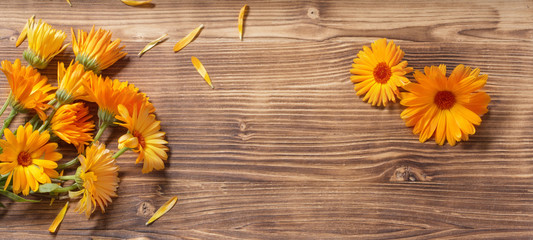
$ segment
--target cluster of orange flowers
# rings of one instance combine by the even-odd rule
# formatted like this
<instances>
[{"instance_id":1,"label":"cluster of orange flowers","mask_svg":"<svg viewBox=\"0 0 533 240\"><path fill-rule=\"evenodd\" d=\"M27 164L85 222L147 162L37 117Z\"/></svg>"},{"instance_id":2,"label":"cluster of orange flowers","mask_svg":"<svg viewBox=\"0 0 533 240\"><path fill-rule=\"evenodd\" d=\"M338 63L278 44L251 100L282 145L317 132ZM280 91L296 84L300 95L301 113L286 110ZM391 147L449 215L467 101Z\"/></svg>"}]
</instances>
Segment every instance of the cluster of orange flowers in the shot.
<instances>
[{"instance_id":1,"label":"cluster of orange flowers","mask_svg":"<svg viewBox=\"0 0 533 240\"><path fill-rule=\"evenodd\" d=\"M424 142L433 136L437 144L442 145L447 141L452 146L458 142L468 140L470 135L475 134L475 126L481 123L481 116L488 111L487 107L490 101L489 95L479 90L487 83L488 75L480 75L480 70L458 65L448 77L445 65L425 67L424 72L414 71L415 82L411 82L405 75L412 72L413 68L407 66L407 61L402 61L405 53L391 41L389 42L385 39L380 39L371 44L371 48L364 46L355 59L350 71L353 75L350 80L355 83L356 94L360 96L364 95L363 101L367 101L374 106L386 106L388 102L396 102L397 99L401 99L400 104L406 107L401 114L401 118L405 120L406 126L413 127L413 133L419 135L420 142ZM400 92L400 86L404 91Z\"/></svg>"},{"instance_id":2,"label":"cluster of orange flowers","mask_svg":"<svg viewBox=\"0 0 533 240\"><path fill-rule=\"evenodd\" d=\"M72 47L76 57L66 68L65 63L59 63L57 72L58 82L57 87L53 87L48 81L47 77L40 74L37 69L46 68L53 57L65 50L68 44L63 44L67 36L63 31L54 29L42 20L35 21L33 17L28 20L16 44L17 48L27 37L29 47L24 51L23 56L30 66L23 66L18 58L13 62L5 60L1 62L2 70L6 77L11 90L8 98L0 111L0 116L10 105L11 111L0 130L0 149L0 183L4 186L0 193L16 200L25 200L17 194L27 195L32 194L54 198L67 193L71 200L81 197L75 210L84 214L88 217L98 208L104 212L112 197L116 197L119 180L116 159L128 149L138 153L136 163L143 162L142 173L163 169L168 156L164 132L160 131L160 123L154 115L155 109L148 97L132 84L100 75L101 71L107 68L126 55L122 50L119 39L111 41L111 32L93 27L89 33L82 30L77 30L77 37L72 29ZM114 154L102 143L98 141L107 127L116 125L123 126L125 134L118 140L119 150ZM64 158L57 150L59 139L77 148L78 156L70 161L57 164ZM11 131L8 126L18 113L35 114L31 120ZM98 106L98 131L94 135L95 123L86 102L95 102ZM73 175L63 176L62 170L79 166Z\"/></svg>"}]
</instances>

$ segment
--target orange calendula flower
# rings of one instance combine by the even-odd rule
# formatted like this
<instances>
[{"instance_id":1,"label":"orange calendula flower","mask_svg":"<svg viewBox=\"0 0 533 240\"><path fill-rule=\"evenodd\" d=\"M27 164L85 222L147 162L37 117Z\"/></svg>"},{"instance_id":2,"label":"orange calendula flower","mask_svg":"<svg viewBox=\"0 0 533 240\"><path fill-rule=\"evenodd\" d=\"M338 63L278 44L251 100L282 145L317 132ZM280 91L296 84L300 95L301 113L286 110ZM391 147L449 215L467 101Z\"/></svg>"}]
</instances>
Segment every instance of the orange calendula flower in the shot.
<instances>
[{"instance_id":1,"label":"orange calendula flower","mask_svg":"<svg viewBox=\"0 0 533 240\"><path fill-rule=\"evenodd\" d=\"M71 61L71 62L67 69L65 69L64 63L58 63L58 88L56 92L56 97L60 103L67 104L72 102L86 95L85 91L83 90L83 86L82 82L86 81L91 73L84 70L84 66L76 62Z\"/></svg>"},{"instance_id":2,"label":"orange calendula flower","mask_svg":"<svg viewBox=\"0 0 533 240\"><path fill-rule=\"evenodd\" d=\"M112 33L109 31L101 29L95 30L94 25L88 35L84 30L78 30L78 37L76 38L73 28L71 28L73 43L73 50L76 56L75 60L84 65L86 70L91 70L98 73L107 68L126 55L128 53L120 51L126 46L119 47L120 39L111 42Z\"/></svg>"},{"instance_id":3,"label":"orange calendula flower","mask_svg":"<svg viewBox=\"0 0 533 240\"><path fill-rule=\"evenodd\" d=\"M0 155L0 174L9 174L5 185L4 190L8 187L9 183L13 180L13 192L17 194L21 192L25 195L29 194L30 189L35 192L39 189L39 183L51 183L50 177L57 177L58 173L54 170L57 166L56 162L62 158L62 155L56 151L57 143L49 143L50 135L47 130L41 133L36 130L34 131L32 125L28 124L24 126L19 126L15 135L8 129L4 129L5 139L0 140L0 146L4 150Z\"/></svg>"},{"instance_id":4,"label":"orange calendula flower","mask_svg":"<svg viewBox=\"0 0 533 240\"><path fill-rule=\"evenodd\" d=\"M122 82L117 79L112 80L108 77L104 78L91 73L89 81L82 83L84 84L84 88L88 95L84 100L98 103L99 108L98 115L101 120L110 124L114 121L115 116L119 114L118 107L119 104L126 106L129 111L133 111L134 106L140 107L143 102L146 102L147 109L151 112L156 111L152 104L148 102L148 97L143 93L139 93L137 88L132 84L128 84L127 82Z\"/></svg>"},{"instance_id":5,"label":"orange calendula flower","mask_svg":"<svg viewBox=\"0 0 533 240\"><path fill-rule=\"evenodd\" d=\"M11 104L14 109L19 112L25 112L31 109L35 110L41 119L45 120L47 117L44 111L50 107L47 103L54 98L55 94L49 94L49 92L56 89L47 83L47 79L45 76L41 76L39 72L30 66L26 67L21 65L19 58L13 64L7 60L1 61L2 69L9 83L11 90Z\"/></svg>"},{"instance_id":6,"label":"orange calendula flower","mask_svg":"<svg viewBox=\"0 0 533 240\"><path fill-rule=\"evenodd\" d=\"M84 213L88 219L98 206L102 210L100 211L105 212L105 208L112 201L111 198L117 196L116 192L119 180L118 175L119 168L114 158L112 158L112 153L102 144L96 142L96 143L86 148L85 156L81 155L78 157L81 165L78 169L76 175L76 183L84 188L75 192L70 192L69 195L72 198L83 195L81 199L78 203L75 210L80 213L86 212Z\"/></svg>"},{"instance_id":7,"label":"orange calendula flower","mask_svg":"<svg viewBox=\"0 0 533 240\"><path fill-rule=\"evenodd\" d=\"M92 140L92 134L95 126L92 120L92 115L89 114L89 109L81 102L71 104L67 104L60 107L53 116L51 122L51 129L54 134L66 142L75 146L79 153L83 152L83 148Z\"/></svg>"},{"instance_id":8,"label":"orange calendula flower","mask_svg":"<svg viewBox=\"0 0 533 240\"><path fill-rule=\"evenodd\" d=\"M24 40L23 35L27 36L28 40L28 48L24 51L23 56L26 61L35 68L42 69L46 68L49 62L58 54L65 50L68 44L63 45L64 40L66 39L66 35L63 31L54 29L48 24L41 20L35 22L32 16L28 21L19 38L22 41L17 41L17 46Z\"/></svg>"},{"instance_id":9,"label":"orange calendula flower","mask_svg":"<svg viewBox=\"0 0 533 240\"><path fill-rule=\"evenodd\" d=\"M145 104L142 104L140 109L135 108L131 113L124 105L119 105L120 116L117 116L117 120L124 122L118 124L128 129L128 133L120 137L119 142L119 148L127 147L140 154L139 155L135 163L144 162L142 170L142 173L147 173L152 171L153 169L160 170L164 169L164 161L166 161L168 157L166 152L170 149L164 145L168 143L165 139L164 141L165 132L160 131L160 121L156 121L154 114L151 114L149 108L147 108Z\"/></svg>"},{"instance_id":10,"label":"orange calendula flower","mask_svg":"<svg viewBox=\"0 0 533 240\"><path fill-rule=\"evenodd\" d=\"M387 39L383 38L378 40L371 44L371 48L364 46L363 51L359 51L350 71L352 73L351 80L355 84L355 91L358 96L365 95L362 101L367 101L374 106L386 106L389 101L395 102L400 95L398 87L403 86L410 82L404 75L411 72L413 69L407 66L407 61L401 61L405 53L391 41L387 43Z\"/></svg>"},{"instance_id":11,"label":"orange calendula flower","mask_svg":"<svg viewBox=\"0 0 533 240\"><path fill-rule=\"evenodd\" d=\"M455 68L448 78L446 75L446 65L425 67L424 72L415 71L414 76L418 83L410 83L403 88L409 92L402 92L402 97L401 104L408 107L401 114L402 119L404 119L408 127L414 126L413 133L420 135L419 142L424 142L431 137L435 135L435 140L439 145L443 145L446 139L452 147L456 142L468 140L469 136L475 133L475 129L474 125L478 125L482 122L480 116L484 114L488 111L487 107L490 101L489 95L479 90L485 85L488 77L487 75L479 75L481 70L460 65Z\"/></svg>"}]
</instances>

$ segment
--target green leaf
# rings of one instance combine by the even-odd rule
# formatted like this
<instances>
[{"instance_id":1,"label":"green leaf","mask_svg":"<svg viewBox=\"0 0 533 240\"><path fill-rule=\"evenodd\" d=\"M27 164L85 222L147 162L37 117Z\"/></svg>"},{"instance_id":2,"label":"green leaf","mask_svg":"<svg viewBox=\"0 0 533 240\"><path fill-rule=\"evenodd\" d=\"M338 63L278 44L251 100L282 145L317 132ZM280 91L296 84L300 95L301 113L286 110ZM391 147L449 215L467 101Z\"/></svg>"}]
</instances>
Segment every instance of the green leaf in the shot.
<instances>
[{"instance_id":1,"label":"green leaf","mask_svg":"<svg viewBox=\"0 0 533 240\"><path fill-rule=\"evenodd\" d=\"M3 190L0 190L0 194L5 196L16 202L40 202L40 200L34 200L26 199L15 194L14 193Z\"/></svg>"},{"instance_id":2,"label":"green leaf","mask_svg":"<svg viewBox=\"0 0 533 240\"><path fill-rule=\"evenodd\" d=\"M43 193L48 193L53 191L61 187L57 184L51 183L46 183L41 185L40 184L38 192Z\"/></svg>"}]
</instances>

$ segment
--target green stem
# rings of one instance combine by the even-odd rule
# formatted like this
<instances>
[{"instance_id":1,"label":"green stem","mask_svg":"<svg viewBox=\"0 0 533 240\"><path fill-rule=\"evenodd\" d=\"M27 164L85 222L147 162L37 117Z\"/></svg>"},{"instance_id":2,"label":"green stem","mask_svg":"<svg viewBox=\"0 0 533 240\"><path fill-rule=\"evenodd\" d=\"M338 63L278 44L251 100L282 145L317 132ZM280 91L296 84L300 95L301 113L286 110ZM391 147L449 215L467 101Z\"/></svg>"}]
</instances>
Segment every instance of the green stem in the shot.
<instances>
[{"instance_id":1,"label":"green stem","mask_svg":"<svg viewBox=\"0 0 533 240\"><path fill-rule=\"evenodd\" d=\"M55 179L57 179L65 181L71 180L75 180L75 175L69 175L65 176L59 176Z\"/></svg>"},{"instance_id":2,"label":"green stem","mask_svg":"<svg viewBox=\"0 0 533 240\"><path fill-rule=\"evenodd\" d=\"M69 191L78 189L79 187L80 186L76 183L73 184L67 187L64 187L53 190L54 193L64 193Z\"/></svg>"},{"instance_id":3,"label":"green stem","mask_svg":"<svg viewBox=\"0 0 533 240\"><path fill-rule=\"evenodd\" d=\"M128 150L130 150L130 148L125 147L121 149L112 156L112 158L116 159L121 155Z\"/></svg>"},{"instance_id":4,"label":"green stem","mask_svg":"<svg viewBox=\"0 0 533 240\"><path fill-rule=\"evenodd\" d=\"M39 132L41 132L45 130L48 126L50 123L53 116L59 107L61 107L61 103L59 102L57 102L54 106L52 111L41 127L39 128Z\"/></svg>"},{"instance_id":5,"label":"green stem","mask_svg":"<svg viewBox=\"0 0 533 240\"><path fill-rule=\"evenodd\" d=\"M102 122L96 135L94 138L93 142L94 142L98 141L101 136L105 130L109 125L109 123L103 122Z\"/></svg>"},{"instance_id":6,"label":"green stem","mask_svg":"<svg viewBox=\"0 0 533 240\"><path fill-rule=\"evenodd\" d=\"M59 171L64 169L67 168L71 167L75 165L79 162L78 159L78 157L77 157L73 159L68 162L61 164L58 165L57 170Z\"/></svg>"},{"instance_id":7,"label":"green stem","mask_svg":"<svg viewBox=\"0 0 533 240\"><path fill-rule=\"evenodd\" d=\"M11 92L10 93L4 104L0 110L0 116L3 115L3 114L7 108L8 106L11 102L12 95Z\"/></svg>"},{"instance_id":8,"label":"green stem","mask_svg":"<svg viewBox=\"0 0 533 240\"><path fill-rule=\"evenodd\" d=\"M36 129L36 125L38 120L39 120L39 117L37 113L36 115L35 115L30 119L29 123L33 126L34 126L34 129Z\"/></svg>"},{"instance_id":9,"label":"green stem","mask_svg":"<svg viewBox=\"0 0 533 240\"><path fill-rule=\"evenodd\" d=\"M5 119L1 130L0 131L0 138L3 137L4 131L11 123L14 118L18 113L16 110L12 109L10 112L9 116Z\"/></svg>"}]
</instances>

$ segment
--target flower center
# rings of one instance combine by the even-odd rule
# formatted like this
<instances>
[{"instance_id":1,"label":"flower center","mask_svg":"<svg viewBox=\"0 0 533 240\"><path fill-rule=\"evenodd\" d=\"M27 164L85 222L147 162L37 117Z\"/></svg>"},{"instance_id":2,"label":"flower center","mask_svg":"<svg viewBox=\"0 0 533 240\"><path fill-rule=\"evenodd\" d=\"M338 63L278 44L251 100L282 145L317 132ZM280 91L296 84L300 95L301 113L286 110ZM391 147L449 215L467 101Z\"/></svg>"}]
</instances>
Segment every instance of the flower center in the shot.
<instances>
[{"instance_id":1,"label":"flower center","mask_svg":"<svg viewBox=\"0 0 533 240\"><path fill-rule=\"evenodd\" d=\"M29 153L25 152L20 152L17 158L18 164L24 166L28 166L32 164L32 159Z\"/></svg>"},{"instance_id":2,"label":"flower center","mask_svg":"<svg viewBox=\"0 0 533 240\"><path fill-rule=\"evenodd\" d=\"M382 84L387 83L390 78L392 75L392 73L390 67L384 62L380 62L374 69L373 74L375 81Z\"/></svg>"},{"instance_id":3,"label":"flower center","mask_svg":"<svg viewBox=\"0 0 533 240\"><path fill-rule=\"evenodd\" d=\"M144 138L141 133L137 132L139 131L135 131L131 134L138 139L139 145L143 148L145 148L145 143L146 145Z\"/></svg>"},{"instance_id":4,"label":"flower center","mask_svg":"<svg viewBox=\"0 0 533 240\"><path fill-rule=\"evenodd\" d=\"M452 92L448 91L440 91L435 95L434 102L440 109L444 110L449 109L454 106L455 102L456 104L456 99L454 94Z\"/></svg>"}]
</instances>

